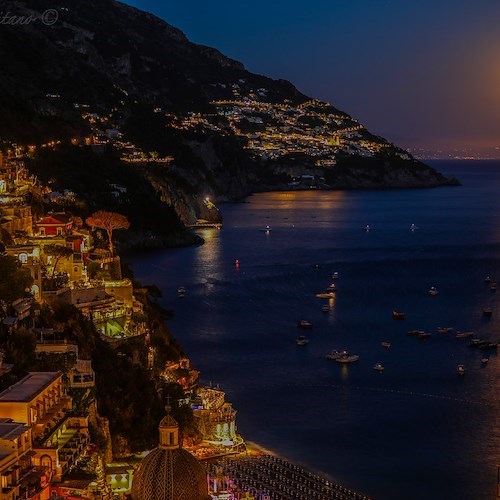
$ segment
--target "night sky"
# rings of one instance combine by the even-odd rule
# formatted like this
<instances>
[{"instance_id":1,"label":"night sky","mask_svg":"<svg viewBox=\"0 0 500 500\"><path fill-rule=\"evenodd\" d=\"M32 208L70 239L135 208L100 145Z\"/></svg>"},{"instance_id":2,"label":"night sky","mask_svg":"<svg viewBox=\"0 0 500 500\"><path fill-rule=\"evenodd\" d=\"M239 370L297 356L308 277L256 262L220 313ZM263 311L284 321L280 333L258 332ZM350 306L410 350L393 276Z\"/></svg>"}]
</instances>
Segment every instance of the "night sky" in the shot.
<instances>
[{"instance_id":1,"label":"night sky","mask_svg":"<svg viewBox=\"0 0 500 500\"><path fill-rule=\"evenodd\" d=\"M489 149L488 155L500 144L500 0L311 0L304 2L297 0L190 0L126 0L130 4L157 15L183 31L194 42L216 47L227 55L244 63L250 71L292 81L303 93L328 101L359 119L371 130L403 146L436 151L446 149Z\"/></svg>"}]
</instances>

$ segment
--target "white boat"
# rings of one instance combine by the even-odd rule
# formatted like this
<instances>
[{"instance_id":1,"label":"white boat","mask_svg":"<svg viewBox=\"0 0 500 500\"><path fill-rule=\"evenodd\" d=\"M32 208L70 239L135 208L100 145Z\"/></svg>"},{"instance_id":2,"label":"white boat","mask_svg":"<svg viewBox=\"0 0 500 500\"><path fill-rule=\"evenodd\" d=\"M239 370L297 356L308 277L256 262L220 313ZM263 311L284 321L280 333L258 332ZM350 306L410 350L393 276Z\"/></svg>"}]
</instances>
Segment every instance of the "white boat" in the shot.
<instances>
[{"instance_id":1,"label":"white boat","mask_svg":"<svg viewBox=\"0 0 500 500\"><path fill-rule=\"evenodd\" d=\"M380 372L383 372L385 368L384 367L381 363L376 363L373 368L373 370Z\"/></svg>"},{"instance_id":2,"label":"white boat","mask_svg":"<svg viewBox=\"0 0 500 500\"><path fill-rule=\"evenodd\" d=\"M474 336L474 332L457 332L456 337L456 338L460 339L461 338L469 338Z\"/></svg>"},{"instance_id":3,"label":"white boat","mask_svg":"<svg viewBox=\"0 0 500 500\"><path fill-rule=\"evenodd\" d=\"M437 328L437 333L440 334L447 334L453 332L453 328L451 327L441 327Z\"/></svg>"},{"instance_id":4,"label":"white boat","mask_svg":"<svg viewBox=\"0 0 500 500\"><path fill-rule=\"evenodd\" d=\"M490 276L487 276L484 280L485 283L491 283L491 281L492 281Z\"/></svg>"},{"instance_id":5,"label":"white boat","mask_svg":"<svg viewBox=\"0 0 500 500\"><path fill-rule=\"evenodd\" d=\"M332 276L333 281L334 280L339 279L339 272L334 272Z\"/></svg>"},{"instance_id":6,"label":"white boat","mask_svg":"<svg viewBox=\"0 0 500 500\"><path fill-rule=\"evenodd\" d=\"M331 285L327 287L326 292L329 293L335 293L337 289L336 290L336 285L332 283Z\"/></svg>"},{"instance_id":7,"label":"white boat","mask_svg":"<svg viewBox=\"0 0 500 500\"><path fill-rule=\"evenodd\" d=\"M391 343L387 342L383 342L381 343L382 347L389 349L390 347L391 349Z\"/></svg>"},{"instance_id":8,"label":"white boat","mask_svg":"<svg viewBox=\"0 0 500 500\"><path fill-rule=\"evenodd\" d=\"M297 327L303 329L311 329L313 328L313 324L310 322L306 320L302 320L298 322Z\"/></svg>"},{"instance_id":9,"label":"white boat","mask_svg":"<svg viewBox=\"0 0 500 500\"><path fill-rule=\"evenodd\" d=\"M482 358L481 361L482 364L485 365L489 362L489 358Z\"/></svg>"},{"instance_id":10,"label":"white boat","mask_svg":"<svg viewBox=\"0 0 500 500\"><path fill-rule=\"evenodd\" d=\"M435 287L431 287L431 288L428 292L429 295L432 296L438 296L439 294L439 292Z\"/></svg>"},{"instance_id":11,"label":"white boat","mask_svg":"<svg viewBox=\"0 0 500 500\"><path fill-rule=\"evenodd\" d=\"M463 375L465 374L465 369L464 365L458 365L457 370L458 375L462 376Z\"/></svg>"},{"instance_id":12,"label":"white boat","mask_svg":"<svg viewBox=\"0 0 500 500\"><path fill-rule=\"evenodd\" d=\"M414 231L418 229L418 228L415 224L411 224L410 229L412 231Z\"/></svg>"},{"instance_id":13,"label":"white boat","mask_svg":"<svg viewBox=\"0 0 500 500\"><path fill-rule=\"evenodd\" d=\"M346 354L344 350L344 352L340 352L336 350L333 350L333 351L325 356L325 359L330 360L336 360L340 358L345 354Z\"/></svg>"},{"instance_id":14,"label":"white boat","mask_svg":"<svg viewBox=\"0 0 500 500\"><path fill-rule=\"evenodd\" d=\"M307 337L303 336L299 336L296 340L296 345L301 347L307 345L310 341Z\"/></svg>"},{"instance_id":15,"label":"white boat","mask_svg":"<svg viewBox=\"0 0 500 500\"><path fill-rule=\"evenodd\" d=\"M324 293L320 293L316 294L316 298L323 299L331 299L335 298L335 293L331 292L326 292Z\"/></svg>"},{"instance_id":16,"label":"white boat","mask_svg":"<svg viewBox=\"0 0 500 500\"><path fill-rule=\"evenodd\" d=\"M259 230L262 232L269 233L273 230L272 229L269 225L267 226L265 226L267 227Z\"/></svg>"},{"instance_id":17,"label":"white boat","mask_svg":"<svg viewBox=\"0 0 500 500\"><path fill-rule=\"evenodd\" d=\"M370 225L368 224L362 229L365 231L369 232L371 229Z\"/></svg>"},{"instance_id":18,"label":"white boat","mask_svg":"<svg viewBox=\"0 0 500 500\"><path fill-rule=\"evenodd\" d=\"M177 291L179 297L184 297L185 293L186 293L186 289L182 286L178 288Z\"/></svg>"},{"instance_id":19,"label":"white boat","mask_svg":"<svg viewBox=\"0 0 500 500\"><path fill-rule=\"evenodd\" d=\"M357 355L351 355L346 352L344 352L340 358L335 359L336 362L345 364L357 362L359 360L359 356Z\"/></svg>"}]
</instances>

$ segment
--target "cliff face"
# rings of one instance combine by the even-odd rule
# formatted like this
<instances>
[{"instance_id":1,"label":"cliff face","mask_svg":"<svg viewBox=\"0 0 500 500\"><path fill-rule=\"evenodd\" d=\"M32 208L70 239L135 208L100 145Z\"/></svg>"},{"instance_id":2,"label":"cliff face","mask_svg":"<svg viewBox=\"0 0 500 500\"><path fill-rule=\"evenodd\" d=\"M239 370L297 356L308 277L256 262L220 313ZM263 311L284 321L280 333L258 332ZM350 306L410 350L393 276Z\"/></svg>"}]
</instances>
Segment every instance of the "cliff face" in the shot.
<instances>
[{"instance_id":1,"label":"cliff face","mask_svg":"<svg viewBox=\"0 0 500 500\"><path fill-rule=\"evenodd\" d=\"M155 188L159 199L173 207L183 223L193 223L198 218L212 217L203 201L207 195L220 201L240 199L254 191L288 187L303 176L313 175L324 187L339 188L398 187L430 187L450 183L443 176L416 161L406 152L371 134L353 118L329 104L307 98L289 82L271 79L247 72L242 64L225 56L215 49L191 43L182 32L154 16L112 0L3 0L2 9L14 16L31 16L32 22L2 25L0 32L0 53L3 71L0 80L0 146L26 152L28 144L39 147L31 150L36 156L42 147L58 150L59 143L115 150L125 160L123 168L142 172ZM365 158L382 158L387 167L383 175L378 167L363 164ZM350 165L350 171L340 167L345 156L360 160ZM42 14L50 8L57 18L47 20ZM92 196L87 187L78 191L83 198Z\"/></svg>"}]
</instances>

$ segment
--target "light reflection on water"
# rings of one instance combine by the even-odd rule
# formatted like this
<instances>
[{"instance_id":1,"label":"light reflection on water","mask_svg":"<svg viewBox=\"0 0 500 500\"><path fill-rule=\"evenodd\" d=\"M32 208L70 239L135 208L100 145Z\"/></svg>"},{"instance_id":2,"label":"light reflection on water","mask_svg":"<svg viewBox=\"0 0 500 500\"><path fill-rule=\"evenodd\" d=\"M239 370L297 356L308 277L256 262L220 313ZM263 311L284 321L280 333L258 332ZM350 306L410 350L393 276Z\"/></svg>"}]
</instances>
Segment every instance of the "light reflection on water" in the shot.
<instances>
[{"instance_id":1,"label":"light reflection on water","mask_svg":"<svg viewBox=\"0 0 500 500\"><path fill-rule=\"evenodd\" d=\"M435 335L426 342L406 336L406 330L416 328L434 332L438 325L474 331L483 338L499 341L500 293L491 293L482 281L488 273L500 281L500 196L500 169L487 167L478 172L474 164L456 173L466 185L456 189L339 193L305 192L263 194L249 198L248 203L224 206L225 226L224 231L203 230L206 245L135 258L134 269L140 281L159 284L165 294L165 304L177 310L171 326L206 381L220 381L238 410L239 429L252 440L381 499L485 499L495 497L496 464L500 462L500 359L492 353L487 367L481 367L480 359L483 355L452 335ZM320 311L325 302L314 296L330 284L333 271L339 271L338 293L328 314ZM347 349L362 356L359 363L348 367L323 360L332 349ZM304 349L295 348L296 322L302 318L314 321L310 344ZM408 312L407 321L399 323L390 317L394 307ZM496 310L491 322L482 318L482 308L489 305ZM181 284L189 290L182 302L175 298L175 291ZM456 365L464 363L468 372L462 379L456 375ZM426 294L430 286L437 286L442 294L434 299ZM380 361L387 369L379 375L371 367ZM391 341L391 349L381 348L380 341ZM361 230L368 223L374 228L369 234ZM259 230L269 225L272 229L269 236ZM413 222L421 229L413 232L408 229ZM242 264L238 270L233 264L237 258Z\"/></svg>"}]
</instances>

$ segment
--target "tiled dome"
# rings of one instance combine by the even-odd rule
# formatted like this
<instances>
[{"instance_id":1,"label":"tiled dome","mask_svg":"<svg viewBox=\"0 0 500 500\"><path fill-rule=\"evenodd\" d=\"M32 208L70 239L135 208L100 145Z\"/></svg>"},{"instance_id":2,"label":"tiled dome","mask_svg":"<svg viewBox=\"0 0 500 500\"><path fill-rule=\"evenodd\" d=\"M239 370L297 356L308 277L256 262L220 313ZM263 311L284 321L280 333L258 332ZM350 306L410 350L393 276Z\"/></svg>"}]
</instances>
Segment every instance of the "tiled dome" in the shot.
<instances>
[{"instance_id":1,"label":"tiled dome","mask_svg":"<svg viewBox=\"0 0 500 500\"><path fill-rule=\"evenodd\" d=\"M185 450L178 448L173 450L158 448L145 457L139 469L134 473L132 492L133 500L206 500L208 496L206 473L195 457Z\"/></svg>"},{"instance_id":2,"label":"tiled dome","mask_svg":"<svg viewBox=\"0 0 500 500\"><path fill-rule=\"evenodd\" d=\"M170 414L170 406L167 406L167 415L161 422L159 427L160 439L159 447L146 456L138 469L133 475L132 496L133 500L208 500L208 488L205 470L194 456L179 447L179 441L178 424Z\"/></svg>"}]
</instances>

